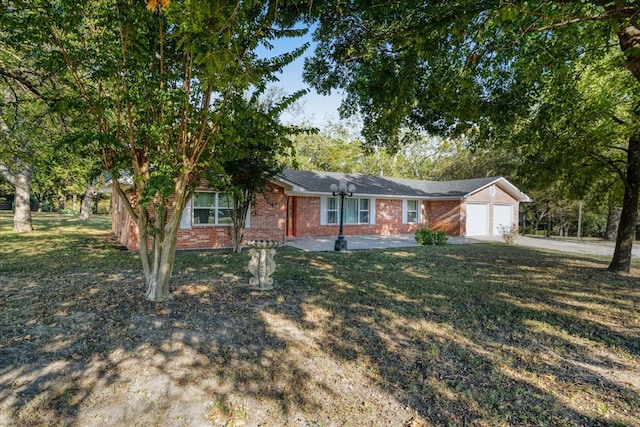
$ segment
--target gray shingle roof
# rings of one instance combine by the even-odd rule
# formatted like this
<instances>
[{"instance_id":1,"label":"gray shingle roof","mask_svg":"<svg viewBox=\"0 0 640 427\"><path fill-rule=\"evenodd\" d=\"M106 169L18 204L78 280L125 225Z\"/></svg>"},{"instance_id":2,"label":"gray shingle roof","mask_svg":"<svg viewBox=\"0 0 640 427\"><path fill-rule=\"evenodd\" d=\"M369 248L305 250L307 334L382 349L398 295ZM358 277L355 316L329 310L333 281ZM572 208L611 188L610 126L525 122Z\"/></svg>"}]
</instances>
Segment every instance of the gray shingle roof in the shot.
<instances>
[{"instance_id":1,"label":"gray shingle roof","mask_svg":"<svg viewBox=\"0 0 640 427\"><path fill-rule=\"evenodd\" d=\"M377 196L414 197L423 198L443 198L450 199L463 198L497 181L503 181L527 199L529 198L501 177L492 177L450 181L427 181L353 174L285 169L280 176L281 179L304 189L305 192L316 193L330 193L330 186L343 178L356 186L356 194Z\"/></svg>"}]
</instances>

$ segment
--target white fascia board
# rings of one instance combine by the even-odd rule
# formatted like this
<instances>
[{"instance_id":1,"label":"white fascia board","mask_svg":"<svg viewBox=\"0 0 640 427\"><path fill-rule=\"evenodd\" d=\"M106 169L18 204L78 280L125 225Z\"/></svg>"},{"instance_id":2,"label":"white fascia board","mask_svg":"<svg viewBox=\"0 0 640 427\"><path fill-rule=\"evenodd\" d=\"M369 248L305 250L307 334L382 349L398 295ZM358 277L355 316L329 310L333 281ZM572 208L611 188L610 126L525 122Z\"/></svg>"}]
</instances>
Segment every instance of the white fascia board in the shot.
<instances>
[{"instance_id":1,"label":"white fascia board","mask_svg":"<svg viewBox=\"0 0 640 427\"><path fill-rule=\"evenodd\" d=\"M515 186L503 177L501 177L477 189L465 196L466 199L473 194L478 192L490 186L495 184L499 186L503 189L513 197L520 202L531 202L532 200L529 196L522 192Z\"/></svg>"},{"instance_id":2,"label":"white fascia board","mask_svg":"<svg viewBox=\"0 0 640 427\"><path fill-rule=\"evenodd\" d=\"M287 194L298 193L306 193L306 188L299 185L290 181L280 178L275 178L270 181L273 183L284 188Z\"/></svg>"}]
</instances>

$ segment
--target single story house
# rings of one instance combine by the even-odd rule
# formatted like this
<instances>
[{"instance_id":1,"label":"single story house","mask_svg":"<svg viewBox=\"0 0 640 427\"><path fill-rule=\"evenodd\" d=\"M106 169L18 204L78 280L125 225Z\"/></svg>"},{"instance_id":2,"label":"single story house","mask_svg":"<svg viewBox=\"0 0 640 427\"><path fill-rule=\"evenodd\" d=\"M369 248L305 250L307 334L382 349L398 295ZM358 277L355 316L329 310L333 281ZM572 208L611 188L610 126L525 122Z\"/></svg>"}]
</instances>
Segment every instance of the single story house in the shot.
<instances>
[{"instance_id":1,"label":"single story house","mask_svg":"<svg viewBox=\"0 0 640 427\"><path fill-rule=\"evenodd\" d=\"M284 241L298 237L338 236L341 198L332 195L331 186L343 179L356 186L353 195L344 199L344 235L389 235L411 233L422 227L444 231L451 236L491 236L500 234L500 226L510 226L518 222L519 204L531 199L503 177L494 177L440 182L339 173L287 169L272 180L258 197L248 216L245 236L246 240L263 239ZM178 242L178 249L222 248L231 246L231 210L233 206L226 196L201 187L194 194L183 213ZM118 240L130 250L138 249L138 230L115 193L112 206L113 230Z\"/></svg>"}]
</instances>

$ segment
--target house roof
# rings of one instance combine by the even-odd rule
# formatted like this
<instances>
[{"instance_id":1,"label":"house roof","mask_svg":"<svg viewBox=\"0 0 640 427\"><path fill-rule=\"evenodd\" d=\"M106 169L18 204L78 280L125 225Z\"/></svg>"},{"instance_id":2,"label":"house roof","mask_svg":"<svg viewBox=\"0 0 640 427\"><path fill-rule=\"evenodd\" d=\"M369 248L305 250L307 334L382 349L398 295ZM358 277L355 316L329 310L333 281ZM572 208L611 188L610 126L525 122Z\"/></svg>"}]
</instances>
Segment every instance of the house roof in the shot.
<instances>
[{"instance_id":1,"label":"house roof","mask_svg":"<svg viewBox=\"0 0 640 427\"><path fill-rule=\"evenodd\" d=\"M355 194L366 196L412 198L439 199L462 199L493 184L498 185L519 201L524 202L530 201L529 197L514 186L503 177L493 177L448 181L429 181L373 176L367 175L285 169L278 179L292 194L322 195L331 194L330 186L341 179L345 179L356 187Z\"/></svg>"}]
</instances>

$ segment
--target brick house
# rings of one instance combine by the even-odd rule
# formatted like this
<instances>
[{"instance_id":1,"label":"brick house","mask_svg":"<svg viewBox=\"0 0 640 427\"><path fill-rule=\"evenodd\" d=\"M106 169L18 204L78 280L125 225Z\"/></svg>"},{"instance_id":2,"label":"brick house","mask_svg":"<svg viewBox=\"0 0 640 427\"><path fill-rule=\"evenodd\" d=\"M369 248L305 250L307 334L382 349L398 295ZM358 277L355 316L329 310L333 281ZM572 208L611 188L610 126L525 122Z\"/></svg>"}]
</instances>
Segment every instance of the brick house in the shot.
<instances>
[{"instance_id":1,"label":"brick house","mask_svg":"<svg viewBox=\"0 0 640 427\"><path fill-rule=\"evenodd\" d=\"M288 169L273 179L263 193L259 194L247 219L246 240L265 239L285 241L295 237L336 236L339 230L340 207L339 198L333 196L330 186L343 178L356 187L353 197L345 197L344 216L344 235L389 235L411 233L422 227L441 230L452 236L485 236L498 235L500 225L518 224L519 202L529 202L530 198L502 177L496 177L438 182L326 172L292 170ZM225 196L201 187L195 193L183 213L178 240L178 249L231 247L230 202ZM120 242L131 250L137 249L137 229L115 193L113 207L113 230Z\"/></svg>"}]
</instances>

